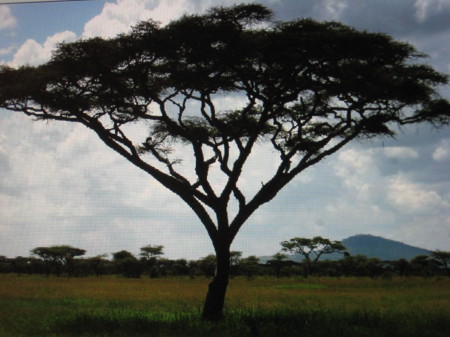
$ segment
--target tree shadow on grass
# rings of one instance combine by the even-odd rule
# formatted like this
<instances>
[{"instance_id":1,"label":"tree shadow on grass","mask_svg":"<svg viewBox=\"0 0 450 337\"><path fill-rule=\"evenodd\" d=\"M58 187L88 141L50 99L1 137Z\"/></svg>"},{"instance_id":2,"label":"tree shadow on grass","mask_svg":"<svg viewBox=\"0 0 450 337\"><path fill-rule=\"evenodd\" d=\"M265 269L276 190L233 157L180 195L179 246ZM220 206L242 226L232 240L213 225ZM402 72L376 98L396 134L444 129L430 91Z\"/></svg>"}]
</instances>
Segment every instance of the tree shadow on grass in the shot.
<instances>
[{"instance_id":1,"label":"tree shadow on grass","mask_svg":"<svg viewBox=\"0 0 450 337\"><path fill-rule=\"evenodd\" d=\"M80 314L61 320L55 324L55 332L60 336L92 336L125 337L144 336L148 337L203 336L250 336L246 331L241 331L243 334L238 331L240 327L235 327L225 320L218 323L214 323L202 321L199 314L167 314L157 315L141 313L141 314L132 313L127 315L109 315L87 314Z\"/></svg>"},{"instance_id":2,"label":"tree shadow on grass","mask_svg":"<svg viewBox=\"0 0 450 337\"><path fill-rule=\"evenodd\" d=\"M78 313L55 322L54 331L59 337L70 336L77 336L96 337L100 336L117 337L130 337L139 336L158 337L193 336L200 337L204 336L225 337L263 337L282 336L287 337L294 336L315 337L331 335L335 337L369 336L430 337L447 337L450 330L450 322L445 315L436 315L420 318L410 314L389 314L378 312L345 312L321 310L310 310L302 312L282 311L262 312L244 311L228 312L225 319L216 323L202 321L199 313L161 314L151 314L144 312L129 312L125 311L98 314Z\"/></svg>"}]
</instances>

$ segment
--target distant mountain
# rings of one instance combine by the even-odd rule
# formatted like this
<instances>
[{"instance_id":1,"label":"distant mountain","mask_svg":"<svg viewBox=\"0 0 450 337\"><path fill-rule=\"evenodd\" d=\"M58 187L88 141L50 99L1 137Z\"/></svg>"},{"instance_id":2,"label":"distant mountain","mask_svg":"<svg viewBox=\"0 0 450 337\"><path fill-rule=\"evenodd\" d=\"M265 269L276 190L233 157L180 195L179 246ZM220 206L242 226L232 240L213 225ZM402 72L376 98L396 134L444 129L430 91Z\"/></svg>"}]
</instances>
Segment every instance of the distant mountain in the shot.
<instances>
[{"instance_id":1,"label":"distant mountain","mask_svg":"<svg viewBox=\"0 0 450 337\"><path fill-rule=\"evenodd\" d=\"M409 260L419 255L427 255L431 254L431 251L425 249L419 248L396 241L383 238L378 236L368 235L356 235L342 240L342 243L347 249L351 255L364 255L370 258L374 257L383 260L397 260L403 258Z\"/></svg>"},{"instance_id":2,"label":"distant mountain","mask_svg":"<svg viewBox=\"0 0 450 337\"><path fill-rule=\"evenodd\" d=\"M409 260L419 255L430 255L431 251L425 249L419 248L396 241L387 239L377 236L365 234L361 234L359 235L351 236L341 241L351 255L364 255L370 258L379 258L380 260L389 261L397 260L403 258ZM319 260L338 260L342 258L343 254L331 254L327 255L323 255ZM303 260L302 255L295 255L289 258L294 261L299 262ZM260 258L261 264L273 258L271 257L265 256Z\"/></svg>"}]
</instances>

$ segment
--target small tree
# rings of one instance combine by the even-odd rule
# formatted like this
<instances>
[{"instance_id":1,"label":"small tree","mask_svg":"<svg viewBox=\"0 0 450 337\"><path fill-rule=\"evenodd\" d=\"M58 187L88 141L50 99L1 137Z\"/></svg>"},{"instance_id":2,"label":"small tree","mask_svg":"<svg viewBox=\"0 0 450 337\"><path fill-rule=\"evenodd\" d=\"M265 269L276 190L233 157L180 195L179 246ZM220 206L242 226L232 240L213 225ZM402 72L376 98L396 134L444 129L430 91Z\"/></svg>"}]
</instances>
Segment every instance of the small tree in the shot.
<instances>
[{"instance_id":1,"label":"small tree","mask_svg":"<svg viewBox=\"0 0 450 337\"><path fill-rule=\"evenodd\" d=\"M340 241L331 241L328 239L317 236L311 239L297 237L289 240L281 242L282 250L284 252L288 252L291 254L297 254L301 255L304 259L305 267L305 277L309 276L312 268L316 265L319 260L321 256L334 253L343 253L346 249Z\"/></svg>"},{"instance_id":2,"label":"small tree","mask_svg":"<svg viewBox=\"0 0 450 337\"><path fill-rule=\"evenodd\" d=\"M197 261L196 266L197 270L201 272L204 275L208 277L214 277L217 266L217 259L215 255L214 254L210 254L205 257Z\"/></svg>"},{"instance_id":3,"label":"small tree","mask_svg":"<svg viewBox=\"0 0 450 337\"><path fill-rule=\"evenodd\" d=\"M267 265L268 263L274 270L277 278L280 278L281 269L285 266L287 265L285 260L287 259L287 255L279 252L274 255L273 255L271 260L267 261Z\"/></svg>"},{"instance_id":4,"label":"small tree","mask_svg":"<svg viewBox=\"0 0 450 337\"><path fill-rule=\"evenodd\" d=\"M164 246L157 246L147 245L147 246L140 248L141 252L140 254L141 258L147 267L148 268L149 276L152 277L157 277L159 274L158 270L157 261L160 256L164 255L163 250Z\"/></svg>"},{"instance_id":5,"label":"small tree","mask_svg":"<svg viewBox=\"0 0 450 337\"><path fill-rule=\"evenodd\" d=\"M64 265L69 277L72 276L73 272L74 264L77 260L75 260L76 257L85 255L86 251L86 250L73 247L69 246L60 246L59 249L60 249L63 256L63 265Z\"/></svg>"},{"instance_id":6,"label":"small tree","mask_svg":"<svg viewBox=\"0 0 450 337\"><path fill-rule=\"evenodd\" d=\"M395 261L393 261L390 263L394 270L397 271L398 271L400 277L402 278L406 275L407 275L410 270L410 265L409 261L404 258L402 258Z\"/></svg>"},{"instance_id":7,"label":"small tree","mask_svg":"<svg viewBox=\"0 0 450 337\"><path fill-rule=\"evenodd\" d=\"M250 4L213 8L203 15L185 16L163 27L152 21L141 22L128 33L109 39L94 38L60 45L49 62L37 67L26 66L15 69L5 66L0 67L0 107L20 112L39 120L55 120L82 124L94 132L105 144L179 197L191 208L205 228L212 242L217 259L217 269L204 303L203 318L210 320L221 319L230 272L230 247L240 229L259 207L269 202L300 173L338 151L353 140L381 136L393 136L398 126L426 122L437 126L449 123L450 103L437 95L435 88L448 82L446 76L416 61L422 56L410 44L395 41L387 35L359 31L335 22L320 23L309 19L284 22L272 21L273 13L263 5ZM254 147L268 143L278 165L255 193L243 190L241 179ZM240 96L243 102L239 107L224 106L221 98L228 95ZM138 123L149 127L148 136L138 140L131 126ZM180 156L190 150L193 161L182 165L191 172L183 175L179 169ZM224 184L216 184L218 174L224 178Z\"/></svg>"},{"instance_id":8,"label":"small tree","mask_svg":"<svg viewBox=\"0 0 450 337\"><path fill-rule=\"evenodd\" d=\"M180 276L184 276L189 275L190 271L190 268L186 259L177 259L179 260L172 261L172 263L170 267L170 273L171 275Z\"/></svg>"},{"instance_id":9,"label":"small tree","mask_svg":"<svg viewBox=\"0 0 450 337\"><path fill-rule=\"evenodd\" d=\"M139 278L142 274L144 270L144 265L131 253L125 250L113 253L113 261L115 264L117 272L119 272L123 276L127 278Z\"/></svg>"},{"instance_id":10,"label":"small tree","mask_svg":"<svg viewBox=\"0 0 450 337\"><path fill-rule=\"evenodd\" d=\"M101 277L106 272L105 267L109 262L110 261L106 260L107 254L102 254L86 259L87 268L89 273L93 272L97 277Z\"/></svg>"},{"instance_id":11,"label":"small tree","mask_svg":"<svg viewBox=\"0 0 450 337\"><path fill-rule=\"evenodd\" d=\"M429 277L433 275L436 271L439 263L429 255L422 254L417 256L412 259L411 258L410 265L412 270L416 275L424 277Z\"/></svg>"},{"instance_id":12,"label":"small tree","mask_svg":"<svg viewBox=\"0 0 450 337\"><path fill-rule=\"evenodd\" d=\"M85 250L73 247L69 245L61 245L63 246L40 247L34 248L31 252L32 254L40 257L44 261L46 268L46 273L48 277L52 268L53 268L58 276L60 275L63 269L65 269L70 277L73 271L73 261L75 257L84 255L86 252Z\"/></svg>"},{"instance_id":13,"label":"small tree","mask_svg":"<svg viewBox=\"0 0 450 337\"><path fill-rule=\"evenodd\" d=\"M240 265L241 269L242 272L247 275L247 280L251 280L253 279L255 275L259 274L262 268L260 267L259 263L259 259L255 256L248 256L248 257L241 259Z\"/></svg>"},{"instance_id":14,"label":"small tree","mask_svg":"<svg viewBox=\"0 0 450 337\"><path fill-rule=\"evenodd\" d=\"M364 264L361 266L362 268L363 275L366 276L373 278L380 276L383 274L383 263L380 259L376 258L367 258Z\"/></svg>"},{"instance_id":15,"label":"small tree","mask_svg":"<svg viewBox=\"0 0 450 337\"><path fill-rule=\"evenodd\" d=\"M11 260L9 259L5 256L0 255L0 273L8 273L12 271L14 266Z\"/></svg>"},{"instance_id":16,"label":"small tree","mask_svg":"<svg viewBox=\"0 0 450 337\"><path fill-rule=\"evenodd\" d=\"M236 275L238 274L240 270L240 266L242 258L242 252L240 251L231 251L230 254L230 271L231 275Z\"/></svg>"},{"instance_id":17,"label":"small tree","mask_svg":"<svg viewBox=\"0 0 450 337\"><path fill-rule=\"evenodd\" d=\"M437 261L439 266L442 268L443 268L445 275L450 276L450 271L449 267L450 265L450 251L441 251L437 250L432 252L432 257Z\"/></svg>"},{"instance_id":18,"label":"small tree","mask_svg":"<svg viewBox=\"0 0 450 337\"><path fill-rule=\"evenodd\" d=\"M29 272L29 268L30 258L23 257L21 256L17 256L16 258L12 259L10 263L11 263L12 271L18 274L16 275L19 276L23 273Z\"/></svg>"},{"instance_id":19,"label":"small tree","mask_svg":"<svg viewBox=\"0 0 450 337\"><path fill-rule=\"evenodd\" d=\"M164 255L163 251L164 247L162 246L155 246L150 245L140 248L141 251L140 256L146 260L147 261L154 259L157 259L159 256Z\"/></svg>"}]
</instances>

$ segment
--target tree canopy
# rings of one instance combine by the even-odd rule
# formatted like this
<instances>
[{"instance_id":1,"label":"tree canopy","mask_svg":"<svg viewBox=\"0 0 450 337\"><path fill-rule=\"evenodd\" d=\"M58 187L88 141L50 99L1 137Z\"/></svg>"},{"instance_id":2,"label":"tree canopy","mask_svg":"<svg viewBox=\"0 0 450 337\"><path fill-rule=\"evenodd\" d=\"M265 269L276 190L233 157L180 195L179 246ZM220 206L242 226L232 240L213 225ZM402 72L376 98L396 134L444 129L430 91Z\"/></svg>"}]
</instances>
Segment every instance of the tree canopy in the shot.
<instances>
[{"instance_id":1,"label":"tree canopy","mask_svg":"<svg viewBox=\"0 0 450 337\"><path fill-rule=\"evenodd\" d=\"M144 260L148 261L156 259L160 256L164 254L163 252L163 248L165 248L161 245L156 246L148 245L140 248L141 252L140 255Z\"/></svg>"},{"instance_id":2,"label":"tree canopy","mask_svg":"<svg viewBox=\"0 0 450 337\"><path fill-rule=\"evenodd\" d=\"M63 264L67 264L69 260L70 260L78 256L84 255L87 252L83 249L77 248L67 245L60 245L62 246L40 247L34 248L31 253L38 256L44 260L47 260L59 262Z\"/></svg>"},{"instance_id":3,"label":"tree canopy","mask_svg":"<svg viewBox=\"0 0 450 337\"><path fill-rule=\"evenodd\" d=\"M321 256L329 254L338 253L344 253L346 247L339 241L332 241L326 238L319 236L312 238L313 239L296 237L289 240L281 242L282 250L284 252L288 252L292 254L298 254L303 256L305 260L309 263L317 263Z\"/></svg>"},{"instance_id":4,"label":"tree canopy","mask_svg":"<svg viewBox=\"0 0 450 337\"><path fill-rule=\"evenodd\" d=\"M63 268L67 269L70 276L72 272L72 263L74 258L79 256L83 256L86 252L86 250L78 248L73 247L69 245L59 245L61 246L41 247L37 247L31 250L32 254L40 257L45 263L47 276L49 276L50 268L56 268L58 276L60 274Z\"/></svg>"},{"instance_id":5,"label":"tree canopy","mask_svg":"<svg viewBox=\"0 0 450 337\"><path fill-rule=\"evenodd\" d=\"M25 66L15 69L5 66L0 68L0 107L22 112L38 120L52 120L81 123L96 133L103 142L177 195L195 212L210 236L217 255L217 279L210 291L218 290L224 297L229 272L230 246L242 225L262 205L273 199L277 193L301 172L339 150L354 139L394 135L400 125L426 122L438 126L449 124L450 103L437 94L438 85L447 84L448 78L420 61L424 56L409 44L395 41L387 35L360 31L336 22L317 22L310 19L276 22L271 11L262 5L252 4L212 8L204 14L185 16L164 26L150 20L139 23L130 32L110 39L94 38L61 44L47 63L36 67ZM278 163L277 168L253 195L244 191L240 182L244 168L255 146L262 143L269 144ZM137 140L135 129L139 124L148 129L146 137ZM193 162L181 162L182 154L190 148ZM241 103L234 106L225 105L223 97L230 97ZM237 204L237 211L230 212L231 199ZM221 312L222 302L214 311ZM225 183L217 184L219 175Z\"/></svg>"}]
</instances>

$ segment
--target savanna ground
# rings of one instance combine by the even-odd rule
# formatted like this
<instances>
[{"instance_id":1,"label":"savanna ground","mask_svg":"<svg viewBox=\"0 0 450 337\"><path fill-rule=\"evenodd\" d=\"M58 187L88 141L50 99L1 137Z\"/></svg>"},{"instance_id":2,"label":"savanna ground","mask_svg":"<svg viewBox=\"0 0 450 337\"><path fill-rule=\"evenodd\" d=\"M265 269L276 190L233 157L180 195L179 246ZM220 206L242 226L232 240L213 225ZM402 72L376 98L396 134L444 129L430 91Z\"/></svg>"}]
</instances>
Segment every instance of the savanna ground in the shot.
<instances>
[{"instance_id":1,"label":"savanna ground","mask_svg":"<svg viewBox=\"0 0 450 337\"><path fill-rule=\"evenodd\" d=\"M237 336L399 336L450 336L450 280L446 278L436 279L411 278L399 279L331 278L312 278L306 279L259 277L253 280L238 277L231 280L226 305L226 318L218 323L202 322L200 318L202 304L209 280L205 278L126 279L117 277L81 278L0 275L0 337L45 336L106 336L110 337L121 336Z\"/></svg>"}]
</instances>

